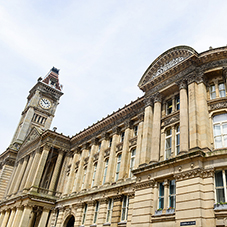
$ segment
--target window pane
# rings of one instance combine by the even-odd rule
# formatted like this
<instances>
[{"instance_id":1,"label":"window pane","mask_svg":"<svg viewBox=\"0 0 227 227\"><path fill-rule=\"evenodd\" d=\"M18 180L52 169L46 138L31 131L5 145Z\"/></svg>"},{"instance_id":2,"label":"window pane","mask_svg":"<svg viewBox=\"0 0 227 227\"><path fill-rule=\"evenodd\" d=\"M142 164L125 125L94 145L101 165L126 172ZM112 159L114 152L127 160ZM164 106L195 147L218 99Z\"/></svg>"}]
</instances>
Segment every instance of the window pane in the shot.
<instances>
[{"instance_id":1,"label":"window pane","mask_svg":"<svg viewBox=\"0 0 227 227\"><path fill-rule=\"evenodd\" d=\"M162 208L163 210L164 206L164 198L159 198L159 208Z\"/></svg>"},{"instance_id":2,"label":"window pane","mask_svg":"<svg viewBox=\"0 0 227 227\"><path fill-rule=\"evenodd\" d=\"M159 184L159 196L164 196L164 183L163 182Z\"/></svg>"},{"instance_id":3,"label":"window pane","mask_svg":"<svg viewBox=\"0 0 227 227\"><path fill-rule=\"evenodd\" d=\"M175 188L175 180L171 180L169 184L170 186L170 194L175 194L176 193L175 190L176 186Z\"/></svg>"},{"instance_id":4,"label":"window pane","mask_svg":"<svg viewBox=\"0 0 227 227\"><path fill-rule=\"evenodd\" d=\"M217 124L213 126L214 128L214 136L216 136L221 135L221 131L220 124Z\"/></svg>"},{"instance_id":5,"label":"window pane","mask_svg":"<svg viewBox=\"0 0 227 227\"><path fill-rule=\"evenodd\" d=\"M224 193L224 188L220 189L216 189L217 202L225 202Z\"/></svg>"},{"instance_id":6,"label":"window pane","mask_svg":"<svg viewBox=\"0 0 227 227\"><path fill-rule=\"evenodd\" d=\"M226 92L222 90L223 91L219 91L219 96L221 97L225 97L226 96Z\"/></svg>"},{"instance_id":7,"label":"window pane","mask_svg":"<svg viewBox=\"0 0 227 227\"><path fill-rule=\"evenodd\" d=\"M227 124L225 123L223 123L222 126L223 134L227 134Z\"/></svg>"},{"instance_id":8,"label":"window pane","mask_svg":"<svg viewBox=\"0 0 227 227\"><path fill-rule=\"evenodd\" d=\"M224 141L224 147L227 147L227 135L226 135L223 137Z\"/></svg>"},{"instance_id":9,"label":"window pane","mask_svg":"<svg viewBox=\"0 0 227 227\"><path fill-rule=\"evenodd\" d=\"M215 148L222 148L222 143L220 135L219 137L216 137L215 140Z\"/></svg>"},{"instance_id":10,"label":"window pane","mask_svg":"<svg viewBox=\"0 0 227 227\"><path fill-rule=\"evenodd\" d=\"M226 121L227 119L227 114L219 114L221 115L217 115L213 117L213 121L214 123L222 121Z\"/></svg>"},{"instance_id":11,"label":"window pane","mask_svg":"<svg viewBox=\"0 0 227 227\"><path fill-rule=\"evenodd\" d=\"M216 187L224 186L223 185L223 178L222 171L216 171L215 174L215 181Z\"/></svg>"},{"instance_id":12,"label":"window pane","mask_svg":"<svg viewBox=\"0 0 227 227\"><path fill-rule=\"evenodd\" d=\"M171 139L173 138L169 137L171 138L167 138L166 141L166 149L171 148Z\"/></svg>"},{"instance_id":13,"label":"window pane","mask_svg":"<svg viewBox=\"0 0 227 227\"><path fill-rule=\"evenodd\" d=\"M169 205L169 207L174 207L175 209L175 196L170 196Z\"/></svg>"}]
</instances>

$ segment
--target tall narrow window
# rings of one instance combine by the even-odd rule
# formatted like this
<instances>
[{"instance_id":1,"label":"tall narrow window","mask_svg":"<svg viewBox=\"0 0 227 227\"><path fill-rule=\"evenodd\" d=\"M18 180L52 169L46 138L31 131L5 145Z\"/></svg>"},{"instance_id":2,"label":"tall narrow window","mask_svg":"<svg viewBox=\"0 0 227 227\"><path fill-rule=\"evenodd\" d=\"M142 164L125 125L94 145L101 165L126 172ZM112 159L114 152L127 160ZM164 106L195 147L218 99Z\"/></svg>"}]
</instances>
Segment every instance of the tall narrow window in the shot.
<instances>
[{"instance_id":1,"label":"tall narrow window","mask_svg":"<svg viewBox=\"0 0 227 227\"><path fill-rule=\"evenodd\" d=\"M99 143L98 146L98 152L100 152L101 147L101 143Z\"/></svg>"},{"instance_id":2,"label":"tall narrow window","mask_svg":"<svg viewBox=\"0 0 227 227\"><path fill-rule=\"evenodd\" d=\"M86 219L87 205L85 202L83 213L82 220L82 225L84 225Z\"/></svg>"},{"instance_id":3,"label":"tall narrow window","mask_svg":"<svg viewBox=\"0 0 227 227\"><path fill-rule=\"evenodd\" d=\"M130 167L129 173L129 177L132 177L133 176L132 171L134 168L135 163L136 149L133 149L131 152Z\"/></svg>"},{"instance_id":4,"label":"tall narrow window","mask_svg":"<svg viewBox=\"0 0 227 227\"><path fill-rule=\"evenodd\" d=\"M176 199L176 189L175 180L171 180L169 183L169 207L174 207L175 209Z\"/></svg>"},{"instance_id":5,"label":"tall narrow window","mask_svg":"<svg viewBox=\"0 0 227 227\"><path fill-rule=\"evenodd\" d=\"M166 159L167 159L171 156L172 142L172 129L167 129L166 132L166 143L165 147Z\"/></svg>"},{"instance_id":6,"label":"tall narrow window","mask_svg":"<svg viewBox=\"0 0 227 227\"><path fill-rule=\"evenodd\" d=\"M109 142L109 147L111 147L112 143L112 137L110 137Z\"/></svg>"},{"instance_id":7,"label":"tall narrow window","mask_svg":"<svg viewBox=\"0 0 227 227\"><path fill-rule=\"evenodd\" d=\"M94 164L94 169L93 174L91 188L92 186L93 188L95 179L97 167L97 163Z\"/></svg>"},{"instance_id":8,"label":"tall narrow window","mask_svg":"<svg viewBox=\"0 0 227 227\"><path fill-rule=\"evenodd\" d=\"M175 139L176 145L176 154L179 154L180 150L180 126L178 126L180 125L176 126L176 141Z\"/></svg>"},{"instance_id":9,"label":"tall narrow window","mask_svg":"<svg viewBox=\"0 0 227 227\"><path fill-rule=\"evenodd\" d=\"M227 147L227 115L226 113L224 114L217 115L213 117L213 124L214 142L215 148L218 148Z\"/></svg>"},{"instance_id":10,"label":"tall narrow window","mask_svg":"<svg viewBox=\"0 0 227 227\"><path fill-rule=\"evenodd\" d=\"M219 86L219 96L221 97L225 97L226 95L225 84L224 83L220 83Z\"/></svg>"},{"instance_id":11,"label":"tall narrow window","mask_svg":"<svg viewBox=\"0 0 227 227\"><path fill-rule=\"evenodd\" d=\"M124 141L125 132L123 132L121 133L120 142L122 142Z\"/></svg>"},{"instance_id":12,"label":"tall narrow window","mask_svg":"<svg viewBox=\"0 0 227 227\"><path fill-rule=\"evenodd\" d=\"M84 186L86 175L87 167L85 167L84 172L84 174L82 182L81 191L84 187Z\"/></svg>"},{"instance_id":13,"label":"tall narrow window","mask_svg":"<svg viewBox=\"0 0 227 227\"><path fill-rule=\"evenodd\" d=\"M159 197L158 198L159 208L162 208L163 210L164 206L164 182L160 182L162 183L159 183Z\"/></svg>"},{"instance_id":14,"label":"tall narrow window","mask_svg":"<svg viewBox=\"0 0 227 227\"><path fill-rule=\"evenodd\" d=\"M113 199L109 199L108 204L107 213L106 222L109 223L111 222L112 213L113 207L113 203L114 203Z\"/></svg>"},{"instance_id":15,"label":"tall narrow window","mask_svg":"<svg viewBox=\"0 0 227 227\"><path fill-rule=\"evenodd\" d=\"M177 96L176 97L175 101L176 105L176 110L180 110L180 99L179 95Z\"/></svg>"},{"instance_id":16,"label":"tall narrow window","mask_svg":"<svg viewBox=\"0 0 227 227\"><path fill-rule=\"evenodd\" d=\"M106 180L106 176L107 172L109 159L106 159L105 164L104 172L103 177L103 184L104 184Z\"/></svg>"},{"instance_id":17,"label":"tall narrow window","mask_svg":"<svg viewBox=\"0 0 227 227\"><path fill-rule=\"evenodd\" d=\"M133 132L134 130L134 136L137 136L138 132L138 125L134 126Z\"/></svg>"},{"instance_id":18,"label":"tall narrow window","mask_svg":"<svg viewBox=\"0 0 227 227\"><path fill-rule=\"evenodd\" d=\"M96 224L97 220L98 213L99 209L99 201L97 201L95 206L95 210L93 223Z\"/></svg>"},{"instance_id":19,"label":"tall narrow window","mask_svg":"<svg viewBox=\"0 0 227 227\"><path fill-rule=\"evenodd\" d=\"M129 197L128 196L124 196L123 198L122 205L121 220L122 221L126 221L128 216L129 201Z\"/></svg>"},{"instance_id":20,"label":"tall narrow window","mask_svg":"<svg viewBox=\"0 0 227 227\"><path fill-rule=\"evenodd\" d=\"M116 172L115 181L117 181L119 177L120 166L121 162L121 155L120 153L117 157L117 161Z\"/></svg>"},{"instance_id":21,"label":"tall narrow window","mask_svg":"<svg viewBox=\"0 0 227 227\"><path fill-rule=\"evenodd\" d=\"M227 202L227 192L226 194L227 186L227 170L220 170L215 172L215 185L216 199L216 203L223 202Z\"/></svg>"},{"instance_id":22,"label":"tall narrow window","mask_svg":"<svg viewBox=\"0 0 227 227\"><path fill-rule=\"evenodd\" d=\"M211 85L210 88L210 99L215 99L216 97L216 92L215 85Z\"/></svg>"},{"instance_id":23,"label":"tall narrow window","mask_svg":"<svg viewBox=\"0 0 227 227\"><path fill-rule=\"evenodd\" d=\"M167 115L172 113L172 100L170 100L166 102L166 113Z\"/></svg>"}]
</instances>

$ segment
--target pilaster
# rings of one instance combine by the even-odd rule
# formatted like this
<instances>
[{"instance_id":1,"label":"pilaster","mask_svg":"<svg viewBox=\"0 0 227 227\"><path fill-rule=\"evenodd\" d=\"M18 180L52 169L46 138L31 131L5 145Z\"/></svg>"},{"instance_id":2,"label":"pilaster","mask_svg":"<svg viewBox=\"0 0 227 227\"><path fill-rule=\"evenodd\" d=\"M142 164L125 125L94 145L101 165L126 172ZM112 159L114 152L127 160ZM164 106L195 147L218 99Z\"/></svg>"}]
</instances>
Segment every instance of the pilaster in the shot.
<instances>
[{"instance_id":1,"label":"pilaster","mask_svg":"<svg viewBox=\"0 0 227 227\"><path fill-rule=\"evenodd\" d=\"M46 208L43 208L43 213L42 211L41 219L40 219L38 227L42 227L46 226L49 212L50 210Z\"/></svg>"}]
</instances>

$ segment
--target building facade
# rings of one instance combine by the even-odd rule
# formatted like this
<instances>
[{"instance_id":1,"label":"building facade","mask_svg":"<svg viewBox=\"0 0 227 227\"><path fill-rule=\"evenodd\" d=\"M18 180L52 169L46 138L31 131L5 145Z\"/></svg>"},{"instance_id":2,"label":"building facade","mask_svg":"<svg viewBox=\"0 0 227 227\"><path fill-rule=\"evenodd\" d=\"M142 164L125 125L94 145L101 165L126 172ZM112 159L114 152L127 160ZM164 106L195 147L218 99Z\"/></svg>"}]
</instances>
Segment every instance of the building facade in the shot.
<instances>
[{"instance_id":1,"label":"building facade","mask_svg":"<svg viewBox=\"0 0 227 227\"><path fill-rule=\"evenodd\" d=\"M227 226L227 99L226 95L227 77L227 47L212 49L198 54L193 48L186 46L178 46L168 50L155 59L145 72L138 85L144 95L98 122L71 137L49 130L54 114L60 98L63 94L59 83L58 70L54 67L44 79L39 78L36 84L29 93L28 100L10 146L0 157L0 227L99 227L103 226L120 227L152 227L199 226L204 227Z\"/></svg>"}]
</instances>

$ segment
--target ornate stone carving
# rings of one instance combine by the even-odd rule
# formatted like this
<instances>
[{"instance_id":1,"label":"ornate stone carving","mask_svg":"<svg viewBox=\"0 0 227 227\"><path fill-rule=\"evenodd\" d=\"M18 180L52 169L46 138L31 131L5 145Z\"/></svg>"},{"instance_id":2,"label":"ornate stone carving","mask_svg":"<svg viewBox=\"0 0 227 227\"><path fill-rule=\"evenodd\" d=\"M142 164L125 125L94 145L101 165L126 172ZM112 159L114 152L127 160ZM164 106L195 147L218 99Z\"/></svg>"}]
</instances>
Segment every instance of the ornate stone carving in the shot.
<instances>
[{"instance_id":1,"label":"ornate stone carving","mask_svg":"<svg viewBox=\"0 0 227 227\"><path fill-rule=\"evenodd\" d=\"M108 140L109 138L109 133L105 132L104 131L101 135L101 140Z\"/></svg>"},{"instance_id":2,"label":"ornate stone carving","mask_svg":"<svg viewBox=\"0 0 227 227\"><path fill-rule=\"evenodd\" d=\"M104 151L104 157L106 157L110 155L110 147L108 148Z\"/></svg>"},{"instance_id":3,"label":"ornate stone carving","mask_svg":"<svg viewBox=\"0 0 227 227\"><path fill-rule=\"evenodd\" d=\"M135 137L129 140L129 147L134 146L136 145L137 141L137 137Z\"/></svg>"},{"instance_id":4,"label":"ornate stone carving","mask_svg":"<svg viewBox=\"0 0 227 227\"><path fill-rule=\"evenodd\" d=\"M123 148L123 142L122 142L118 144L117 143L116 149L117 147L117 152L121 151Z\"/></svg>"},{"instance_id":5,"label":"ornate stone carving","mask_svg":"<svg viewBox=\"0 0 227 227\"><path fill-rule=\"evenodd\" d=\"M130 119L126 119L128 120L125 120L124 124L126 128L131 128L133 124L133 123Z\"/></svg>"},{"instance_id":6,"label":"ornate stone carving","mask_svg":"<svg viewBox=\"0 0 227 227\"><path fill-rule=\"evenodd\" d=\"M222 102L211 104L210 106L210 110L214 110L218 109L227 108L227 102L225 101L226 102Z\"/></svg>"},{"instance_id":7,"label":"ornate stone carving","mask_svg":"<svg viewBox=\"0 0 227 227\"><path fill-rule=\"evenodd\" d=\"M145 108L149 106L153 106L153 101L152 96L145 96L144 100Z\"/></svg>"},{"instance_id":8,"label":"ornate stone carving","mask_svg":"<svg viewBox=\"0 0 227 227\"><path fill-rule=\"evenodd\" d=\"M94 155L94 161L97 161L99 156L99 152L95 154Z\"/></svg>"},{"instance_id":9,"label":"ornate stone carving","mask_svg":"<svg viewBox=\"0 0 227 227\"><path fill-rule=\"evenodd\" d=\"M187 89L187 81L186 80L182 80L178 82L177 85L179 86L179 90L183 89Z\"/></svg>"},{"instance_id":10,"label":"ornate stone carving","mask_svg":"<svg viewBox=\"0 0 227 227\"><path fill-rule=\"evenodd\" d=\"M175 113L173 116L166 118L165 118L161 121L163 121L163 126L166 126L172 123L179 121L179 112L176 116Z\"/></svg>"},{"instance_id":11,"label":"ornate stone carving","mask_svg":"<svg viewBox=\"0 0 227 227\"><path fill-rule=\"evenodd\" d=\"M136 190L146 189L147 188L154 187L154 180L148 180L150 181L141 182L136 184L135 187Z\"/></svg>"},{"instance_id":12,"label":"ornate stone carving","mask_svg":"<svg viewBox=\"0 0 227 227\"><path fill-rule=\"evenodd\" d=\"M120 130L121 131L119 127L118 126L114 126L112 129L113 134L120 134Z\"/></svg>"},{"instance_id":13,"label":"ornate stone carving","mask_svg":"<svg viewBox=\"0 0 227 227\"><path fill-rule=\"evenodd\" d=\"M154 102L154 103L159 102L161 102L162 98L161 94L158 92L153 96Z\"/></svg>"}]
</instances>

